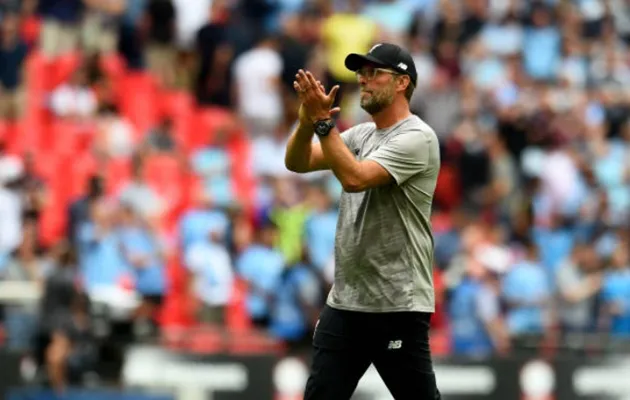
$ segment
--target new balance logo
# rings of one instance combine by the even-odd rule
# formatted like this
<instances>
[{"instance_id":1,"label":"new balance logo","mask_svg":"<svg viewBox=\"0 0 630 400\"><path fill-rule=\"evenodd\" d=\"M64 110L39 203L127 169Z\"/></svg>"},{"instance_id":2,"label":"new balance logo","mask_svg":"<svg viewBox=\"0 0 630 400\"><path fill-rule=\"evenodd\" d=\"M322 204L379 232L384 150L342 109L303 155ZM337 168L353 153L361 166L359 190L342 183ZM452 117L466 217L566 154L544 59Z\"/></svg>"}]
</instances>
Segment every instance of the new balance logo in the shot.
<instances>
[{"instance_id":1,"label":"new balance logo","mask_svg":"<svg viewBox=\"0 0 630 400\"><path fill-rule=\"evenodd\" d=\"M396 349L400 349L402 346L402 340L395 340L393 341L389 341L388 348L390 350Z\"/></svg>"}]
</instances>

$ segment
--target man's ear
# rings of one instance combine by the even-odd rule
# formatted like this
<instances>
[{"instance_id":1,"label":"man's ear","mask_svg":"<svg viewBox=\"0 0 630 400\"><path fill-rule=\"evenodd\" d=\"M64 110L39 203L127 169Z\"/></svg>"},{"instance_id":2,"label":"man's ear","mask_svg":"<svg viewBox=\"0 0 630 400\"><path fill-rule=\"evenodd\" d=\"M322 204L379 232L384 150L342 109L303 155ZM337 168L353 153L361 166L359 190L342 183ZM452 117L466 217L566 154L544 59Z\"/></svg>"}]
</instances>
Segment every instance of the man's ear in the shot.
<instances>
[{"instance_id":1,"label":"man's ear","mask_svg":"<svg viewBox=\"0 0 630 400\"><path fill-rule=\"evenodd\" d=\"M397 88L403 92L405 92L406 88L410 85L411 85L410 77L407 75L399 75L398 77Z\"/></svg>"}]
</instances>

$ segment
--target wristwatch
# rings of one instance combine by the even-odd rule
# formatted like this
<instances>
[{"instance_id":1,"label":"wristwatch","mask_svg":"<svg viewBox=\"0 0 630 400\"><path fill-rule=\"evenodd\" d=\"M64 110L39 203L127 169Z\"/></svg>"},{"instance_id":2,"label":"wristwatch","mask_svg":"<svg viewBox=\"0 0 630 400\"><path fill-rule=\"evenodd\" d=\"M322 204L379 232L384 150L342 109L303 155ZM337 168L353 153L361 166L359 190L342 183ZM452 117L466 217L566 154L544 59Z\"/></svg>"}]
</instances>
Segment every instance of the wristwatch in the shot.
<instances>
[{"instance_id":1,"label":"wristwatch","mask_svg":"<svg viewBox=\"0 0 630 400\"><path fill-rule=\"evenodd\" d=\"M320 120L315 122L314 125L314 131L318 136L323 137L327 136L330 132L335 126L334 120L330 119L323 119L325 120Z\"/></svg>"}]
</instances>

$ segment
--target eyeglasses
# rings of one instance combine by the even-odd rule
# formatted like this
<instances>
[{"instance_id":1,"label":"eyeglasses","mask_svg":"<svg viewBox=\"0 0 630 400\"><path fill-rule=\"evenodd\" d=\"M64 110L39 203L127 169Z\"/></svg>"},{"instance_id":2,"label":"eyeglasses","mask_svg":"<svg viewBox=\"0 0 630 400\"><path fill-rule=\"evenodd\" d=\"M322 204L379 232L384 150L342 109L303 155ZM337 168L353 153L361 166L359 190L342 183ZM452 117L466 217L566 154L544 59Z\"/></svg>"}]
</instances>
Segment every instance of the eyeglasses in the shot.
<instances>
[{"instance_id":1,"label":"eyeglasses","mask_svg":"<svg viewBox=\"0 0 630 400\"><path fill-rule=\"evenodd\" d=\"M374 79L380 74L384 73L394 75L401 75L397 72L389 69L379 68L367 67L363 67L356 71L357 78L364 78L369 81Z\"/></svg>"}]
</instances>

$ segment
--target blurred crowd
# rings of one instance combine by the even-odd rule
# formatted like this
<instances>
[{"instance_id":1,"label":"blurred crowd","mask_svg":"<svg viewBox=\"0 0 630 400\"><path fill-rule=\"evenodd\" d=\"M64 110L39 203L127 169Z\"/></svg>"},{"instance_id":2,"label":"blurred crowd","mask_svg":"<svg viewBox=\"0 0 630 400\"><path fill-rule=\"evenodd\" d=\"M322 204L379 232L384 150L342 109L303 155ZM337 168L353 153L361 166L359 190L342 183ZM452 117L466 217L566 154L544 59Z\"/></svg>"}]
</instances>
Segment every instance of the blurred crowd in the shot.
<instances>
[{"instance_id":1,"label":"blurred crowd","mask_svg":"<svg viewBox=\"0 0 630 400\"><path fill-rule=\"evenodd\" d=\"M623 0L95 0L0 0L0 119L8 124L30 122L33 103L28 97L36 79L25 74L30 58L53 62L70 54L80 54L80 61L66 79L47 90L43 106L49 119L91 134L86 152L104 165L124 165L128 173L113 178L100 171L84 179L81 193L62 203L65 231L41 243L42 216L60 187L47 181L46 151L35 152L0 136L0 277L6 282L31 281L45 289L42 306L5 305L4 324L9 345L31 347L28 331L40 339L53 377L92 326L81 318L86 298L123 307L139 333L155 332L158 313L173 290L172 260L187 272L185 293L198 322L220 324L228 320L237 281L246 283L245 310L254 325L289 343L307 341L332 280L337 203L342 189L332 174L325 172L297 176L284 168L284 148L297 116L297 101L291 85L298 68L308 68L329 87L339 83L340 127L347 127L370 119L358 106L356 77L342 65L348 52L366 52L376 43L390 40L411 50L420 76L410 108L435 129L441 142L442 168L434 203L436 311L433 335L446 339L445 353L470 356L507 354L519 347L566 344L570 335L601 334L608 338L630 337L630 259L628 254L630 211L630 2ZM131 113L125 100L134 94L132 87L117 87L107 60L118 60L127 74L148 74L164 92L188 94L197 110L213 110L213 129L197 126L183 129L187 115L171 110L147 120L143 110ZM148 167L156 159L167 160L194 180L186 206L173 211L174 193L162 190ZM248 171L252 191L237 190L233 176L235 169ZM246 143L248 152L231 152L235 136ZM78 363L90 362L90 351L77 354Z\"/></svg>"}]
</instances>

